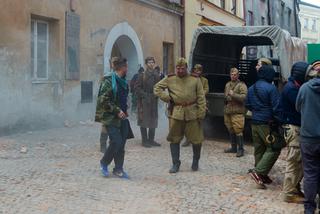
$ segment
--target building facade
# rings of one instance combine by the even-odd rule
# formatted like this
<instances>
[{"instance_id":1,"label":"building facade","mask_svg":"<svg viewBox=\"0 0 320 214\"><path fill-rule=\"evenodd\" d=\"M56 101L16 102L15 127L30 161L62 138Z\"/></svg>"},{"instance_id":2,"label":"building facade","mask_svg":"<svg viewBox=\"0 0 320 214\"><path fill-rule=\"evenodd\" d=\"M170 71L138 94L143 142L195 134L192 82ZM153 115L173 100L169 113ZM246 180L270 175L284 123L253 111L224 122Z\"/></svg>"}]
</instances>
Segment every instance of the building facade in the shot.
<instances>
[{"instance_id":1,"label":"building facade","mask_svg":"<svg viewBox=\"0 0 320 214\"><path fill-rule=\"evenodd\" d=\"M277 25L283 29L287 30L291 35L291 36L300 37L300 22L298 16L298 5L297 0L244 0L245 15L246 25L249 26ZM247 47L246 54L247 58L252 59L263 56L269 56L273 57L271 47Z\"/></svg>"},{"instance_id":2,"label":"building facade","mask_svg":"<svg viewBox=\"0 0 320 214\"><path fill-rule=\"evenodd\" d=\"M144 66L144 57L149 56L154 56L157 64L166 69L173 69L173 60L181 54L181 33L180 24L183 11L179 1L169 0L95 0L91 1L83 0L1 0L2 11L0 15L0 86L1 90L0 135L8 133L12 130L36 129L46 127L60 126L66 121L93 120L97 93L100 78L110 68L109 59L113 56L122 56L127 58L129 67L128 78L129 80L140 66Z\"/></svg>"},{"instance_id":3,"label":"building facade","mask_svg":"<svg viewBox=\"0 0 320 214\"><path fill-rule=\"evenodd\" d=\"M320 7L315 5L314 5L301 1L299 4L300 10L299 14L299 18L301 23L301 38L306 42L310 44L315 43L320 43Z\"/></svg>"},{"instance_id":4,"label":"building facade","mask_svg":"<svg viewBox=\"0 0 320 214\"><path fill-rule=\"evenodd\" d=\"M243 26L245 23L243 9L243 1L233 0L185 0L184 3L185 10L184 19L184 35L185 35L183 52L184 52L187 59L189 58L190 49L192 41L194 31L197 27L202 26Z\"/></svg>"}]
</instances>

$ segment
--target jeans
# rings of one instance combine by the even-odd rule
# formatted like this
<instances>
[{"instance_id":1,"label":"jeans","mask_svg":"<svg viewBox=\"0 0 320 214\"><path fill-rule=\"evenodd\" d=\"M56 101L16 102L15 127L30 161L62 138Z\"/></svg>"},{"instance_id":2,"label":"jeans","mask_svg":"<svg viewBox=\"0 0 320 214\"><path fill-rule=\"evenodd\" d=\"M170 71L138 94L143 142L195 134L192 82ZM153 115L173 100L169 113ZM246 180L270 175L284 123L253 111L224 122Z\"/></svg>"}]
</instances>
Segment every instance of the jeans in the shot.
<instances>
[{"instance_id":1,"label":"jeans","mask_svg":"<svg viewBox=\"0 0 320 214\"><path fill-rule=\"evenodd\" d=\"M302 159L304 174L304 187L305 199L304 203L305 213L308 214L314 213L316 208L316 204L315 199L320 187L319 188L320 178L320 143L301 143L300 145L301 149Z\"/></svg>"},{"instance_id":2,"label":"jeans","mask_svg":"<svg viewBox=\"0 0 320 214\"><path fill-rule=\"evenodd\" d=\"M103 164L108 165L114 160L115 164L115 168L112 170L117 171L123 171L123 168L125 151L124 149L128 134L129 128L129 121L126 119L121 121L121 123L120 127L116 127L111 125L107 126L108 134L110 139L110 143L104 154L104 155L100 162Z\"/></svg>"}]
</instances>

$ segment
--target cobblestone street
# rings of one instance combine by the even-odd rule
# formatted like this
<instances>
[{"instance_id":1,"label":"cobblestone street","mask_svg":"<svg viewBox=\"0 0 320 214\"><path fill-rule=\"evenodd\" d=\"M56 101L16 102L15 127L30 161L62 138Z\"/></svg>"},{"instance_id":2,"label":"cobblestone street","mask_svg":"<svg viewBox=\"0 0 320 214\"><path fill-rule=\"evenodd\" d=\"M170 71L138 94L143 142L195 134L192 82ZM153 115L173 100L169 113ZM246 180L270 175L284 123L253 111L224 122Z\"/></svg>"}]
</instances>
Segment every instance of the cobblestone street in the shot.
<instances>
[{"instance_id":1,"label":"cobblestone street","mask_svg":"<svg viewBox=\"0 0 320 214\"><path fill-rule=\"evenodd\" d=\"M181 148L181 171L177 174L172 175L167 172L171 164L169 145L165 140L165 134L158 134L156 138L163 145L159 148L143 148L139 142L140 134L136 134L136 139L128 141L126 148L125 169L132 178L128 180L122 180L114 177L106 178L102 177L99 168L99 161L102 155L98 150L99 133L100 129L99 124L85 123L68 127L18 134L0 138L0 162L1 166L0 179L0 213L126 213L152 214L179 213L195 213L199 214L216 213L303 213L303 205L288 204L281 201L281 186L283 178L284 165L283 158L285 150L270 174L275 183L268 185L268 190L256 190L252 181L246 173L253 163L252 146L246 146L246 156L239 159L231 155L224 154L222 150L228 146L227 141L205 141L202 153L199 172L192 172L190 168L192 159L191 147ZM136 133L138 127L133 127Z\"/></svg>"}]
</instances>

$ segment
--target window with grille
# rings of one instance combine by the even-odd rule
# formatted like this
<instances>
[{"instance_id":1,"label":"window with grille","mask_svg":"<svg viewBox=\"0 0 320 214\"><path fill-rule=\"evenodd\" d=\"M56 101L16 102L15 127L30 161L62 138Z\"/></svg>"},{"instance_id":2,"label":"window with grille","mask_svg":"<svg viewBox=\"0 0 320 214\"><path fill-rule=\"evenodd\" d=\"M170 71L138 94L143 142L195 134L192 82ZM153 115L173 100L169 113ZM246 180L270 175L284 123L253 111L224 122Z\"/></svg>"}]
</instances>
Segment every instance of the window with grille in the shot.
<instances>
[{"instance_id":1,"label":"window with grille","mask_svg":"<svg viewBox=\"0 0 320 214\"><path fill-rule=\"evenodd\" d=\"M43 21L39 20L32 20L31 23L31 68L32 74L34 79L45 80L49 79L48 78L48 60L49 32L49 26L48 22Z\"/></svg>"},{"instance_id":2,"label":"window with grille","mask_svg":"<svg viewBox=\"0 0 320 214\"><path fill-rule=\"evenodd\" d=\"M81 103L91 103L93 100L93 82L91 81L81 81Z\"/></svg>"}]
</instances>

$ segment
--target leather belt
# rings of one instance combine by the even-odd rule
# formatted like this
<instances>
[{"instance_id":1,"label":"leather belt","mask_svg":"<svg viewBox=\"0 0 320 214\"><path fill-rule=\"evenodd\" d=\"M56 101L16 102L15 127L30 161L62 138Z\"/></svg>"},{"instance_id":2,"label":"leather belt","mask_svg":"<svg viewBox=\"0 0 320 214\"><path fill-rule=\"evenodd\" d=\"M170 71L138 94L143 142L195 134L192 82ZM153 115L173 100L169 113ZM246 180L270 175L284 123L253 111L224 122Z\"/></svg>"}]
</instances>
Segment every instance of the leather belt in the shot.
<instances>
[{"instance_id":1,"label":"leather belt","mask_svg":"<svg viewBox=\"0 0 320 214\"><path fill-rule=\"evenodd\" d=\"M195 101L183 103L174 103L175 106L182 106L183 107L190 106L197 103L196 99Z\"/></svg>"}]
</instances>

